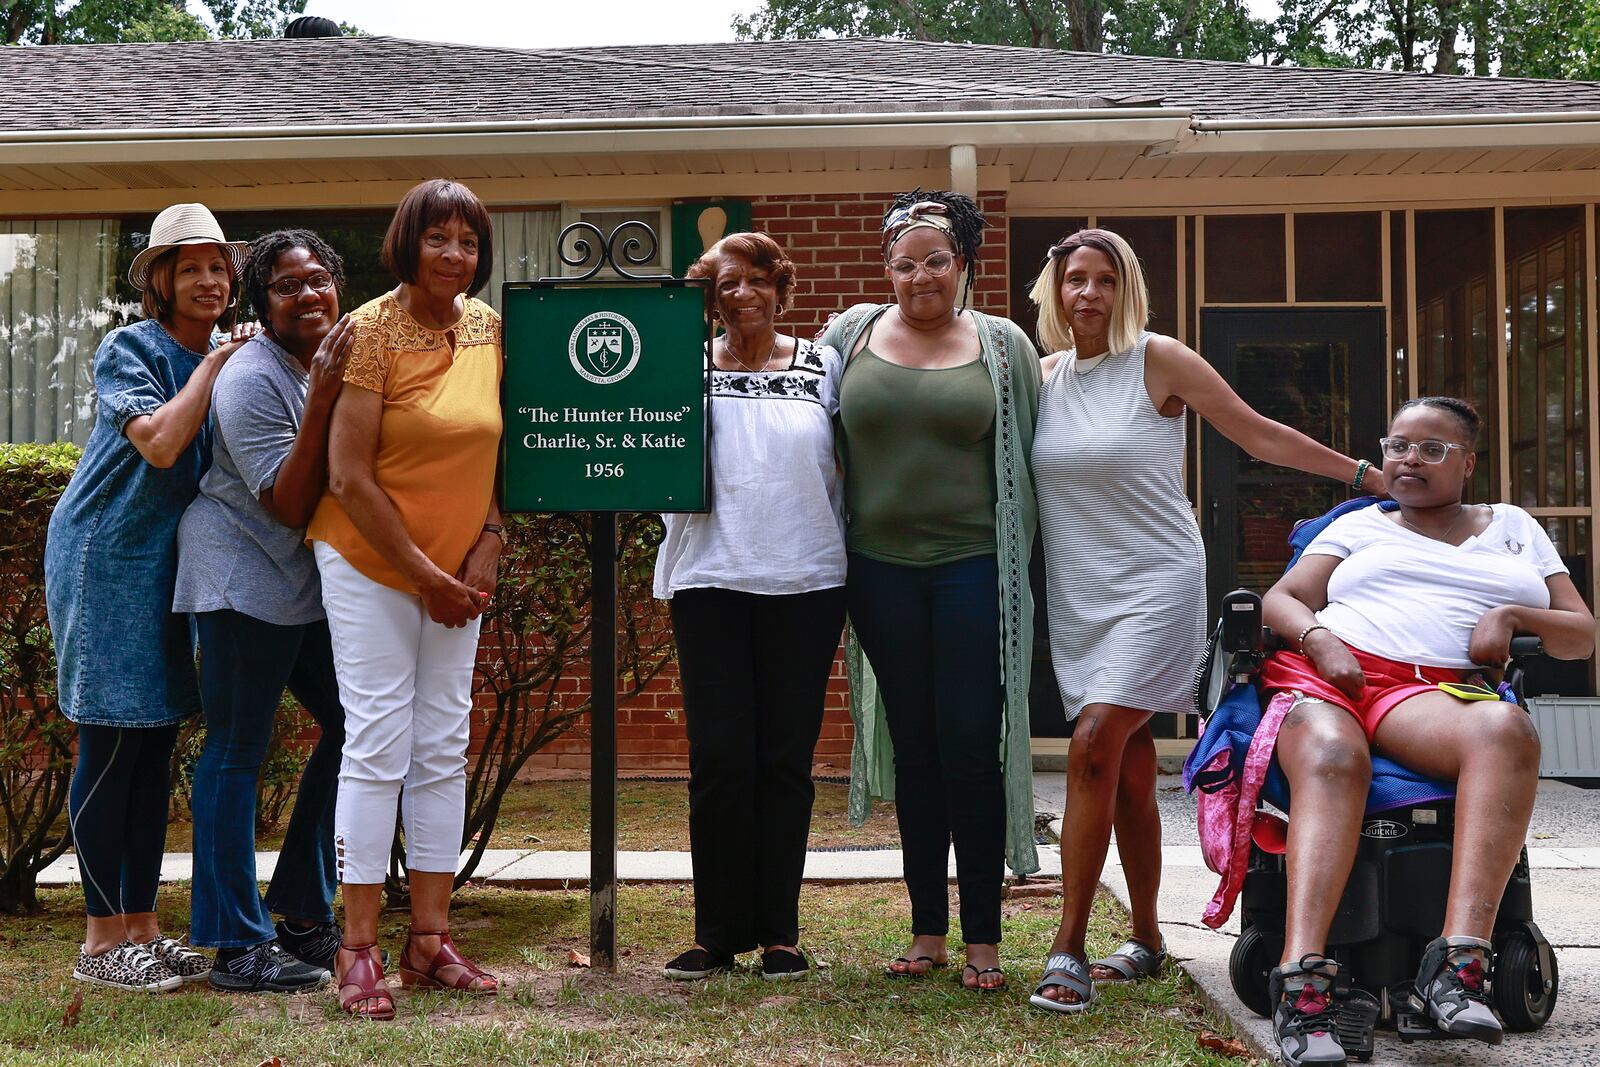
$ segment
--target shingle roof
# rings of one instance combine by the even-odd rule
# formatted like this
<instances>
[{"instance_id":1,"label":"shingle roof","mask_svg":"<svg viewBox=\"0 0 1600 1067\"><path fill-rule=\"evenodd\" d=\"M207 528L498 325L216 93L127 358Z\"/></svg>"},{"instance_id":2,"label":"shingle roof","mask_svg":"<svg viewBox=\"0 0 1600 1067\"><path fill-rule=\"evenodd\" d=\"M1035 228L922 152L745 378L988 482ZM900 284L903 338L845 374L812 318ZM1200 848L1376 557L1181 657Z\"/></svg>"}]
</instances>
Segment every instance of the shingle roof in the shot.
<instances>
[{"instance_id":1,"label":"shingle roof","mask_svg":"<svg viewBox=\"0 0 1600 1067\"><path fill-rule=\"evenodd\" d=\"M1243 64L866 38L689 45L523 50L367 37L359 38L0 48L0 128L16 131L477 122L685 115L741 115L1161 106L1188 108L1199 118L1288 118L1600 111L1600 83L1478 78L1347 70L1265 67Z\"/></svg>"}]
</instances>

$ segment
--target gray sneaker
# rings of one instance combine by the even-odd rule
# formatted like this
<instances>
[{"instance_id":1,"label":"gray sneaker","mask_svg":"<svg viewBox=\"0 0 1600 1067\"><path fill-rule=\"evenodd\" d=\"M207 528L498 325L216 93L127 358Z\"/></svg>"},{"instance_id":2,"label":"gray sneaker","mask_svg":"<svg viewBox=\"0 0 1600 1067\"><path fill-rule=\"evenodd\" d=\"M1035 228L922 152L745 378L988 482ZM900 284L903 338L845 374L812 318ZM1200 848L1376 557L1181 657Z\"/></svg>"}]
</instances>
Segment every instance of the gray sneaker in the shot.
<instances>
[{"instance_id":1,"label":"gray sneaker","mask_svg":"<svg viewBox=\"0 0 1600 1067\"><path fill-rule=\"evenodd\" d=\"M1435 1025L1447 1034L1474 1038L1492 1045L1500 1045L1504 1036L1503 1026L1488 1005L1485 994L1485 961L1492 947L1488 941L1472 936L1438 937L1425 947L1419 968L1416 989Z\"/></svg>"},{"instance_id":2,"label":"gray sneaker","mask_svg":"<svg viewBox=\"0 0 1600 1067\"><path fill-rule=\"evenodd\" d=\"M1337 973L1337 963L1315 954L1307 954L1296 964L1282 964L1269 973L1269 1002L1274 1005L1273 1022L1279 1057L1286 1067L1343 1067L1348 1061L1338 1036L1336 1016L1332 1000L1332 986Z\"/></svg>"},{"instance_id":3,"label":"gray sneaker","mask_svg":"<svg viewBox=\"0 0 1600 1067\"><path fill-rule=\"evenodd\" d=\"M82 949L77 965L72 974L72 979L100 986L154 993L173 990L182 985L183 979L144 947L125 940L114 948L98 955L91 955Z\"/></svg>"}]
</instances>

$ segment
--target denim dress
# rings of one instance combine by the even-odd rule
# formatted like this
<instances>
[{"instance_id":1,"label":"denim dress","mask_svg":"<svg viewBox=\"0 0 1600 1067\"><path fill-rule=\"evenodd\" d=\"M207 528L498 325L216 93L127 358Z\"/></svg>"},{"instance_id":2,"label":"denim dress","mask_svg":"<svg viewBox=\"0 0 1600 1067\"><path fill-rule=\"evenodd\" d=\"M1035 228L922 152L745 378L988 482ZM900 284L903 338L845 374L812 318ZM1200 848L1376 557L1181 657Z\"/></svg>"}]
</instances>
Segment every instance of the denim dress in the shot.
<instances>
[{"instance_id":1,"label":"denim dress","mask_svg":"<svg viewBox=\"0 0 1600 1067\"><path fill-rule=\"evenodd\" d=\"M190 617L172 612L176 565L176 530L210 457L209 429L204 427L168 470L148 463L122 432L130 418L153 413L183 388L203 357L184 348L154 319L113 330L101 343L93 363L98 415L79 464L49 521L45 558L46 601L57 654L60 709L74 723L123 727L153 727L174 723L200 709Z\"/></svg>"}]
</instances>

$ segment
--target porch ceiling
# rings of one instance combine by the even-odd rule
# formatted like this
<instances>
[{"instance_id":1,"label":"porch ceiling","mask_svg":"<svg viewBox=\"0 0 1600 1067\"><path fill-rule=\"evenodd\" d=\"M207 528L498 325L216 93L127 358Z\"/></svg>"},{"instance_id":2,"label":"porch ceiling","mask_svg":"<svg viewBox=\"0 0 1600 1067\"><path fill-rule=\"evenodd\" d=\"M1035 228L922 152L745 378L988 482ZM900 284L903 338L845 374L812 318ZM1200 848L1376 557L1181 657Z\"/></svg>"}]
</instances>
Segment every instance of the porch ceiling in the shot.
<instances>
[{"instance_id":1,"label":"porch ceiling","mask_svg":"<svg viewBox=\"0 0 1600 1067\"><path fill-rule=\"evenodd\" d=\"M0 164L0 192L87 192L97 190L219 189L405 182L446 174L467 181L493 179L530 182L530 193L552 179L704 175L747 177L746 187L754 194L782 175L787 192L798 175L840 176L947 170L948 152L936 148L773 151L422 156L390 158L156 162ZM976 157L986 179L1011 186L1143 179L1256 178L1543 173L1600 170L1600 147L1473 148L1307 153L1205 153L1192 150L1170 155L1126 145L980 147Z\"/></svg>"}]
</instances>

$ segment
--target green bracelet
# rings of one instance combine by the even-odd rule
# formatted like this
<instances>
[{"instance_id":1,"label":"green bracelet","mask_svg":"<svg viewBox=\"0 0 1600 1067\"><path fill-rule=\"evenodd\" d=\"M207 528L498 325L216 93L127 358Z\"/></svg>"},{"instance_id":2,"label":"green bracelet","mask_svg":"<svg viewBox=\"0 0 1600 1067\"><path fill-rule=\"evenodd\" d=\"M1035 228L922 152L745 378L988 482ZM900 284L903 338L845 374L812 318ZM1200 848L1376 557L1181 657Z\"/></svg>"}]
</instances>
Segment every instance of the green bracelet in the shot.
<instances>
[{"instance_id":1,"label":"green bracelet","mask_svg":"<svg viewBox=\"0 0 1600 1067\"><path fill-rule=\"evenodd\" d=\"M1358 491L1362 488L1362 484L1366 473L1372 465L1368 460L1362 459L1358 461L1355 475L1352 483L1351 488Z\"/></svg>"}]
</instances>

